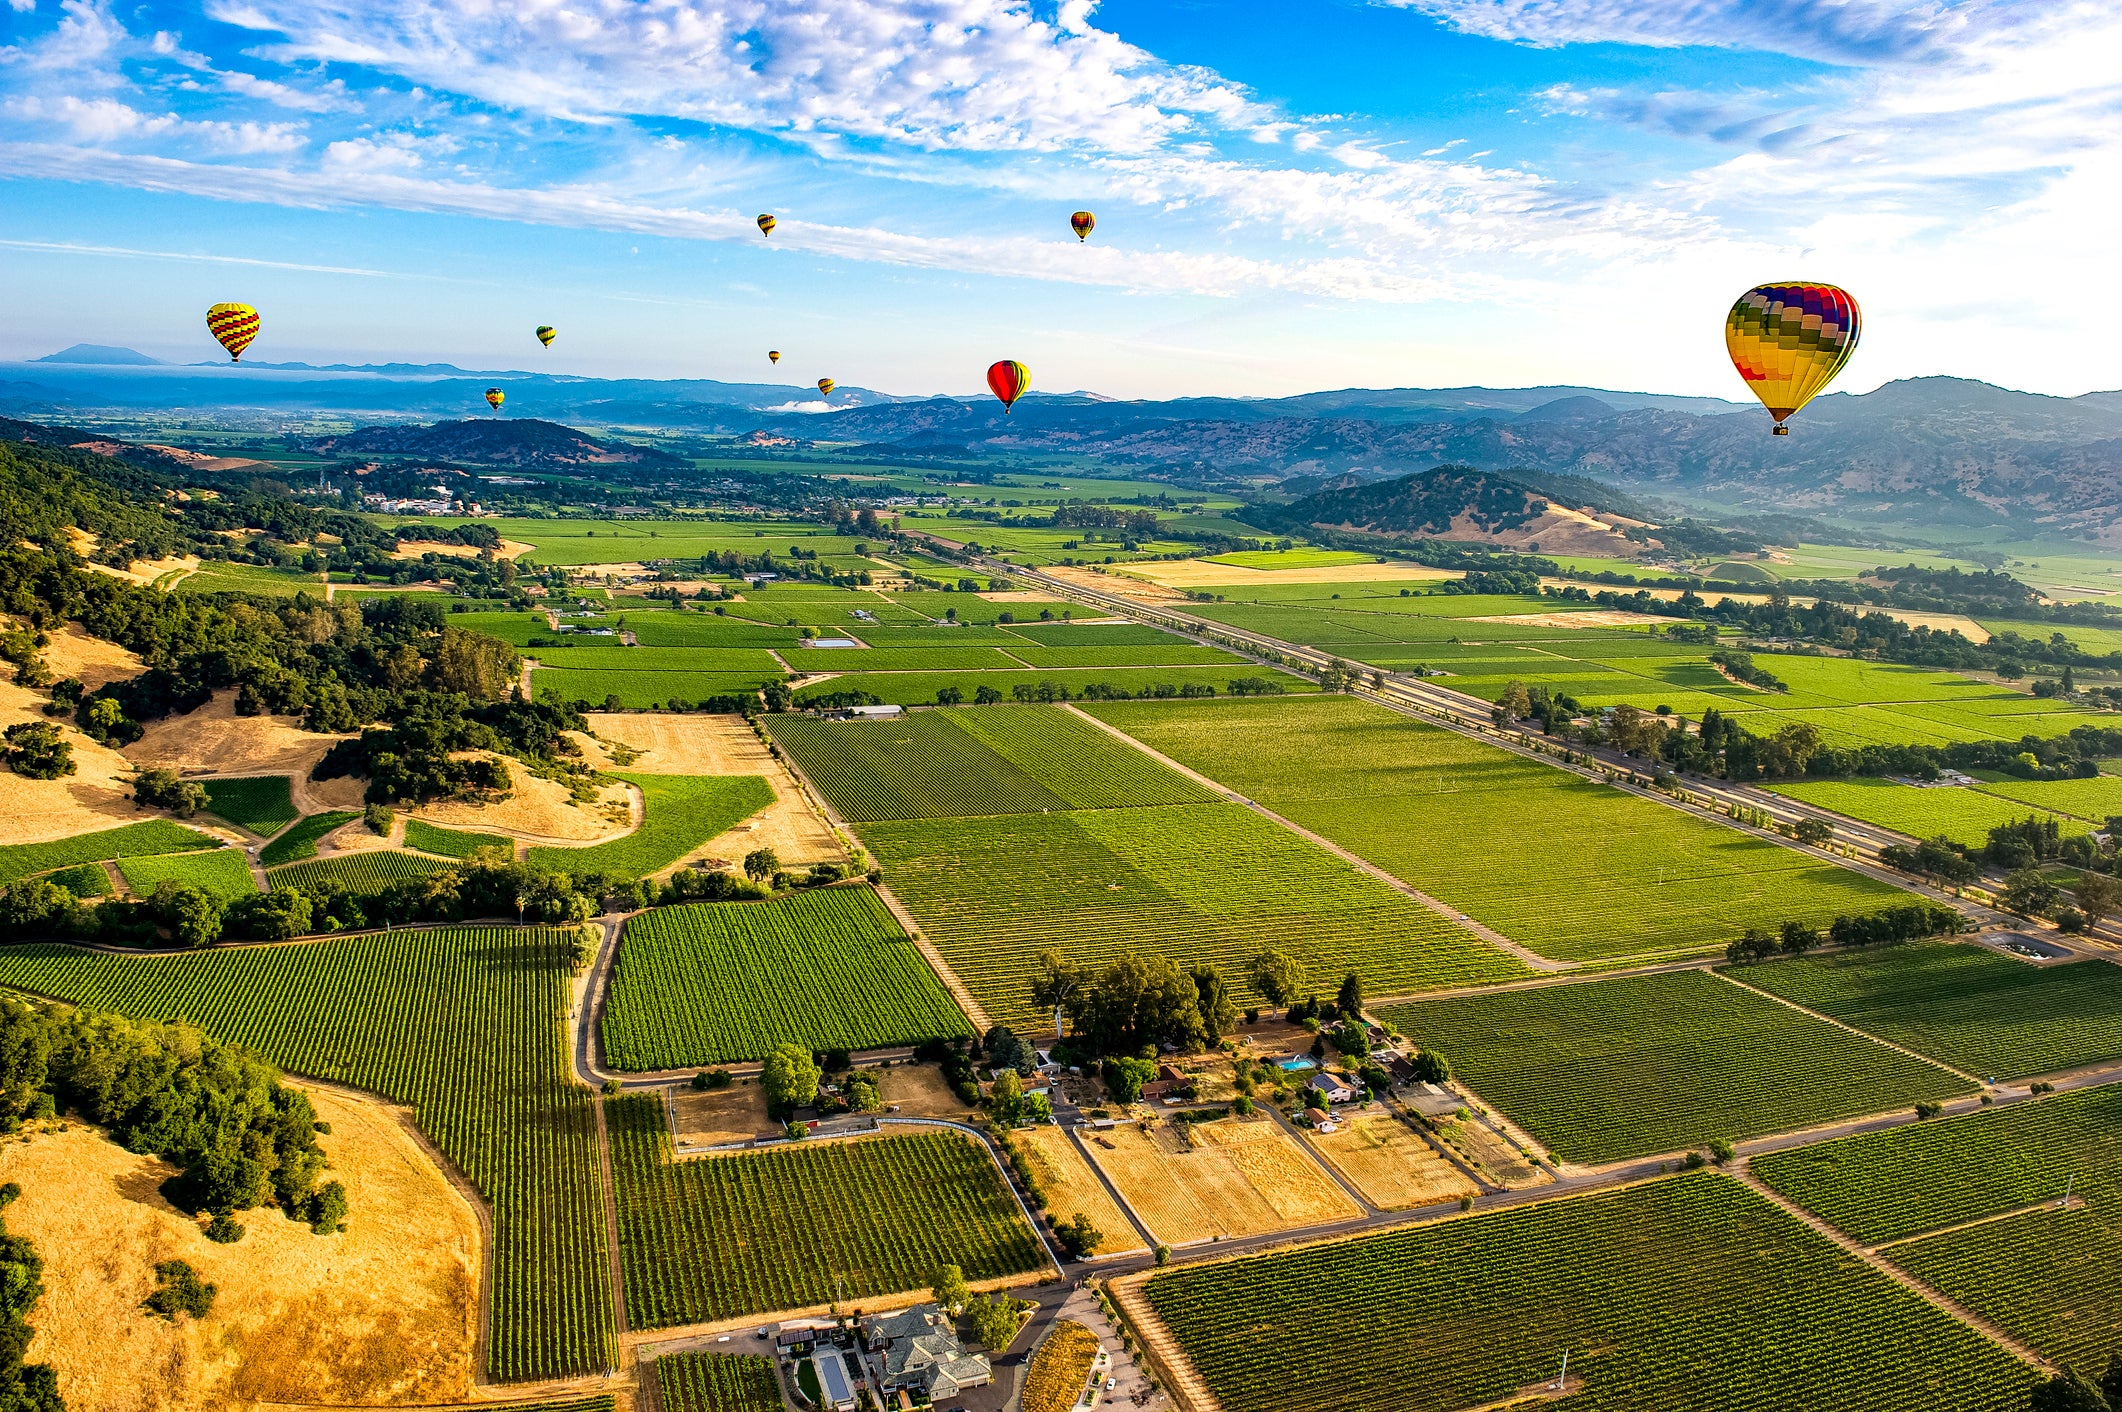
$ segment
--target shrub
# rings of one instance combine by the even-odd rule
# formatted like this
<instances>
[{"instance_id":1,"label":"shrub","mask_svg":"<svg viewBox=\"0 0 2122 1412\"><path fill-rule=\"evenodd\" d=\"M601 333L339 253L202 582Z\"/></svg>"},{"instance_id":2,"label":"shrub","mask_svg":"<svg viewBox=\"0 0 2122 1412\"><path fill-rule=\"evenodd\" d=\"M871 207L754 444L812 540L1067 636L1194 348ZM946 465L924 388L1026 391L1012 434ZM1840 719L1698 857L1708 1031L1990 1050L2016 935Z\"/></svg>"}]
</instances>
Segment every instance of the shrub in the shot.
<instances>
[{"instance_id":1,"label":"shrub","mask_svg":"<svg viewBox=\"0 0 2122 1412\"><path fill-rule=\"evenodd\" d=\"M336 1180L327 1183L312 1193L303 1205L302 1216L309 1221L313 1234L326 1235L343 1231L348 1207L344 1185Z\"/></svg>"},{"instance_id":2,"label":"shrub","mask_svg":"<svg viewBox=\"0 0 2122 1412\"><path fill-rule=\"evenodd\" d=\"M8 726L5 731L4 762L17 775L33 779L48 780L74 774L77 769L72 759L72 748L55 726L41 722L25 722Z\"/></svg>"},{"instance_id":3,"label":"shrub","mask_svg":"<svg viewBox=\"0 0 2122 1412\"><path fill-rule=\"evenodd\" d=\"M190 818L209 804L205 788L196 782L183 781L174 770L155 768L143 770L136 776L134 783L134 800L146 807L163 809L181 818Z\"/></svg>"},{"instance_id":4,"label":"shrub","mask_svg":"<svg viewBox=\"0 0 2122 1412\"><path fill-rule=\"evenodd\" d=\"M244 1234L244 1227L228 1214L217 1214L209 1222L205 1229L204 1233L209 1240L224 1244L232 1244L241 1240Z\"/></svg>"},{"instance_id":5,"label":"shrub","mask_svg":"<svg viewBox=\"0 0 2122 1412\"><path fill-rule=\"evenodd\" d=\"M364 809L362 818L366 826L377 836L388 836L394 826L395 812L389 805L381 803L369 803Z\"/></svg>"},{"instance_id":6,"label":"shrub","mask_svg":"<svg viewBox=\"0 0 2122 1412\"><path fill-rule=\"evenodd\" d=\"M143 1307L165 1319L173 1322L178 1314L186 1314L195 1319L204 1317L211 1308L217 1292L215 1285L201 1281L194 1269L184 1260L169 1260L156 1265L157 1288L143 1303Z\"/></svg>"}]
</instances>

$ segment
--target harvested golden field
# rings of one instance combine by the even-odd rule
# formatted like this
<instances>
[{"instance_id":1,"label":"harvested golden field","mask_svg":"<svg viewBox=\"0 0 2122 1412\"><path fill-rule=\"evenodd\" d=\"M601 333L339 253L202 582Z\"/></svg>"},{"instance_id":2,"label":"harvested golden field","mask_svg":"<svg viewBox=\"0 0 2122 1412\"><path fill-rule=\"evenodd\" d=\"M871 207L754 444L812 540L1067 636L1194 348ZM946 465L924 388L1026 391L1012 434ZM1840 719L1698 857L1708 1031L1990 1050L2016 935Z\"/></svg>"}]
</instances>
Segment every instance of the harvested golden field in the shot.
<instances>
[{"instance_id":1,"label":"harvested golden field","mask_svg":"<svg viewBox=\"0 0 2122 1412\"><path fill-rule=\"evenodd\" d=\"M416 817L448 828L478 831L500 830L540 841L563 843L589 843L623 836L639 825L641 804L637 788L628 784L605 785L596 806L577 806L564 786L535 776L517 759L496 755L507 768L511 782L509 797L495 802L434 801L412 812ZM623 805L627 815L617 813Z\"/></svg>"},{"instance_id":2,"label":"harvested golden field","mask_svg":"<svg viewBox=\"0 0 2122 1412\"><path fill-rule=\"evenodd\" d=\"M443 557L472 559L480 558L483 551L476 546L430 541L401 541L391 554L393 559L417 561L430 552ZM513 560L532 550L534 545L503 539L500 548L495 551L495 558Z\"/></svg>"},{"instance_id":3,"label":"harvested golden field","mask_svg":"<svg viewBox=\"0 0 2122 1412\"><path fill-rule=\"evenodd\" d=\"M89 636L77 623L67 623L49 634L50 642L41 652L56 678L78 678L88 692L113 682L127 680L141 672L145 666L137 655L117 644Z\"/></svg>"},{"instance_id":4,"label":"harvested golden field","mask_svg":"<svg viewBox=\"0 0 2122 1412\"><path fill-rule=\"evenodd\" d=\"M1095 1254L1108 1255L1141 1248L1138 1234L1066 1133L1054 1125L1044 1125L1013 1132L1011 1140L1032 1172L1046 1200L1048 1212L1063 1221L1071 1221L1078 1213L1086 1215L1103 1237Z\"/></svg>"},{"instance_id":5,"label":"harvested golden field","mask_svg":"<svg viewBox=\"0 0 2122 1412\"><path fill-rule=\"evenodd\" d=\"M734 865L755 848L772 848L786 866L801 866L820 861L845 861L847 855L828 825L798 789L785 764L770 753L742 717L648 713L590 713L586 717L594 734L607 742L617 742L639 752L631 768L655 774L765 777L775 794L775 802L727 833L709 841L680 861L680 866L694 858L713 858Z\"/></svg>"},{"instance_id":6,"label":"harvested golden field","mask_svg":"<svg viewBox=\"0 0 2122 1412\"><path fill-rule=\"evenodd\" d=\"M1270 1118L1247 1120L1231 1119L1195 1126L1190 1147L1171 1125L1159 1123L1146 1133L1135 1125L1087 1135L1094 1159L1160 1242L1177 1245L1261 1233L1358 1216L1361 1211Z\"/></svg>"},{"instance_id":7,"label":"harvested golden field","mask_svg":"<svg viewBox=\"0 0 2122 1412\"><path fill-rule=\"evenodd\" d=\"M727 1089L697 1092L682 1083L671 1094L675 1114L674 1141L682 1145L717 1145L776 1135L781 1129L768 1116L762 1089L754 1082L741 1081Z\"/></svg>"},{"instance_id":8,"label":"harvested golden field","mask_svg":"<svg viewBox=\"0 0 2122 1412\"><path fill-rule=\"evenodd\" d=\"M1461 1121L1447 1119L1439 1125L1439 1136L1477 1170L1497 1185L1512 1188L1545 1184L1554 1180L1550 1171L1534 1164L1517 1147L1476 1119Z\"/></svg>"},{"instance_id":9,"label":"harvested golden field","mask_svg":"<svg viewBox=\"0 0 2122 1412\"><path fill-rule=\"evenodd\" d=\"M1024 1412L1068 1412L1082 1393L1101 1346L1095 1332L1075 1320L1063 1320L1056 1323L1034 1353L1024 1382L1021 1406Z\"/></svg>"},{"instance_id":10,"label":"harvested golden field","mask_svg":"<svg viewBox=\"0 0 2122 1412\"><path fill-rule=\"evenodd\" d=\"M1334 1133L1312 1133L1309 1138L1314 1148L1376 1207L1389 1210L1415 1207L1477 1194L1477 1188L1461 1171L1431 1148L1407 1123L1387 1112L1350 1115Z\"/></svg>"},{"instance_id":11,"label":"harvested golden field","mask_svg":"<svg viewBox=\"0 0 2122 1412\"><path fill-rule=\"evenodd\" d=\"M132 1154L81 1124L0 1144L0 1178L20 1183L23 1195L6 1213L9 1230L32 1240L44 1261L45 1295L32 1314L31 1360L51 1362L70 1412L158 1412L279 1402L382 1405L462 1401L470 1397L481 1249L477 1218L416 1143L376 1104L310 1088L312 1103L334 1130L319 1139L352 1207L346 1233L324 1237L270 1209L243 1213L246 1236L232 1246L212 1243L156 1190L174 1170L153 1157ZM140 1307L154 1287L157 1262L182 1258L219 1291L203 1320L165 1321Z\"/></svg>"},{"instance_id":12,"label":"harvested golden field","mask_svg":"<svg viewBox=\"0 0 2122 1412\"><path fill-rule=\"evenodd\" d=\"M1178 590L1214 587L1238 587L1268 585L1358 583L1368 582L1439 581L1463 576L1462 571L1440 569L1404 562L1324 565L1306 568L1260 569L1198 560L1177 560L1115 566L1116 572ZM1103 586L1112 591L1113 574L1090 586ZM1048 567L1047 573L1064 573Z\"/></svg>"},{"instance_id":13,"label":"harvested golden field","mask_svg":"<svg viewBox=\"0 0 2122 1412\"><path fill-rule=\"evenodd\" d=\"M41 714L46 696L0 680L0 729L20 722L54 723L73 750L74 775L39 781L0 769L0 844L38 842L138 821L155 815L131 802L130 763L116 752L89 739L68 722Z\"/></svg>"},{"instance_id":14,"label":"harvested golden field","mask_svg":"<svg viewBox=\"0 0 2122 1412\"><path fill-rule=\"evenodd\" d=\"M295 803L305 813L361 807L363 782L349 777L322 782L308 780L311 769L342 736L309 732L294 717L238 716L234 710L235 692L225 690L197 710L150 724L139 740L124 748L125 759L135 765L173 769L191 776L286 775L292 777Z\"/></svg>"},{"instance_id":15,"label":"harvested golden field","mask_svg":"<svg viewBox=\"0 0 2122 1412\"><path fill-rule=\"evenodd\" d=\"M898 1063L882 1071L879 1098L889 1108L896 1105L902 1116L965 1118L970 1111L945 1081L937 1066Z\"/></svg>"}]
</instances>

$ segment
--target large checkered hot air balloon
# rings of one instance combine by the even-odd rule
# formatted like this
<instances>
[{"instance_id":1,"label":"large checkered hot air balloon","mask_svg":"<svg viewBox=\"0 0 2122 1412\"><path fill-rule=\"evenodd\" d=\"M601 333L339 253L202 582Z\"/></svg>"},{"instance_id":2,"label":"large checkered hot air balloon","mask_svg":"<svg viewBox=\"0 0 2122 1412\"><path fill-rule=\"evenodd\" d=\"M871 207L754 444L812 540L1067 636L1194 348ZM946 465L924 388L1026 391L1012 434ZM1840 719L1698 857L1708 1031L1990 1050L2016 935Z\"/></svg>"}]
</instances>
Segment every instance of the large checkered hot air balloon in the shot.
<instances>
[{"instance_id":1,"label":"large checkered hot air balloon","mask_svg":"<svg viewBox=\"0 0 2122 1412\"><path fill-rule=\"evenodd\" d=\"M1773 435L1788 435L1787 419L1822 391L1848 361L1858 342L1861 318L1857 301L1843 289L1828 284L1792 282L1759 285L1741 296L1726 318L1727 347L1736 369L1774 418Z\"/></svg>"},{"instance_id":2,"label":"large checkered hot air balloon","mask_svg":"<svg viewBox=\"0 0 2122 1412\"><path fill-rule=\"evenodd\" d=\"M209 331L230 355L232 361L239 361L242 353L256 337L261 325L260 315L254 307L240 303L219 303L208 309L207 320Z\"/></svg>"}]
</instances>

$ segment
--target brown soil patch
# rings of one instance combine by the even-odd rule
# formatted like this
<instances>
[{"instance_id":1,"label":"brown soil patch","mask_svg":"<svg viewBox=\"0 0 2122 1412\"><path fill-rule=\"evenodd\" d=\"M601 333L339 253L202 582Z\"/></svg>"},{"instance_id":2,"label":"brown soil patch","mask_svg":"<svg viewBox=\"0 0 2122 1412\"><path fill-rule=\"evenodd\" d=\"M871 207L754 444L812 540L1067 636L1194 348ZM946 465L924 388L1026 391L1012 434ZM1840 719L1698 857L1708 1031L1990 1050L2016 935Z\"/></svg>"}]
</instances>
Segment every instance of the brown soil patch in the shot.
<instances>
[{"instance_id":1,"label":"brown soil patch","mask_svg":"<svg viewBox=\"0 0 2122 1412\"><path fill-rule=\"evenodd\" d=\"M1113 578L1123 575L1174 589L1269 585L1420 581L1440 581L1464 576L1462 572L1435 568L1398 561L1265 570L1209 562L1205 560L1178 560L1114 566L1111 575L1092 575L1091 587L1110 587ZM1088 571L1063 569L1045 570L1060 577ZM1179 592L1165 597L1184 597Z\"/></svg>"},{"instance_id":2,"label":"brown soil patch","mask_svg":"<svg viewBox=\"0 0 2122 1412\"><path fill-rule=\"evenodd\" d=\"M717 1091L695 1091L682 1084L672 1092L672 1104L675 1111L674 1141L683 1145L717 1145L776 1135L780 1129L768 1117L762 1089L756 1083L739 1079L731 1088Z\"/></svg>"},{"instance_id":3,"label":"brown soil patch","mask_svg":"<svg viewBox=\"0 0 2122 1412\"><path fill-rule=\"evenodd\" d=\"M53 723L72 748L76 774L52 780L34 780L0 769L0 844L37 842L138 821L157 815L131 802L131 765L118 753L89 739L65 720L44 716L41 709L48 697L8 682L0 682L0 728L21 722Z\"/></svg>"},{"instance_id":4,"label":"brown soil patch","mask_svg":"<svg viewBox=\"0 0 2122 1412\"><path fill-rule=\"evenodd\" d=\"M139 740L124 749L125 758L138 766L169 768L191 776L289 775L294 780L295 802L305 813L361 807L364 782L350 778L319 782L308 780L311 769L336 742L349 737L304 731L295 717L239 716L234 711L235 692L221 692L207 705L186 715L171 717L150 726Z\"/></svg>"},{"instance_id":5,"label":"brown soil patch","mask_svg":"<svg viewBox=\"0 0 2122 1412\"><path fill-rule=\"evenodd\" d=\"M1554 1180L1551 1172L1534 1164L1516 1147L1478 1120L1459 1121L1448 1119L1439 1124L1438 1135L1476 1170L1498 1186L1517 1188L1545 1184Z\"/></svg>"},{"instance_id":6,"label":"brown soil patch","mask_svg":"<svg viewBox=\"0 0 2122 1412\"><path fill-rule=\"evenodd\" d=\"M212 472L239 470L251 470L275 476L284 474L280 469L268 462L246 457L216 457L204 453L162 444L142 443L143 448L160 453L193 470Z\"/></svg>"},{"instance_id":7,"label":"brown soil patch","mask_svg":"<svg viewBox=\"0 0 2122 1412\"><path fill-rule=\"evenodd\" d=\"M1134 1228L1066 1134L1060 1127L1046 1125L1014 1132L1010 1139L1034 1174L1050 1213L1064 1222L1084 1213L1104 1238L1094 1254L1114 1254L1142 1248Z\"/></svg>"},{"instance_id":8,"label":"brown soil patch","mask_svg":"<svg viewBox=\"0 0 2122 1412\"><path fill-rule=\"evenodd\" d=\"M964 1120L970 1112L944 1080L939 1068L926 1064L896 1063L882 1071L879 1098L888 1110L896 1106L899 1116L944 1118Z\"/></svg>"},{"instance_id":9,"label":"brown soil patch","mask_svg":"<svg viewBox=\"0 0 2122 1412\"><path fill-rule=\"evenodd\" d=\"M45 1295L30 1317L36 1331L28 1357L52 1363L72 1412L161 1412L165 1409L230 1408L264 1402L389 1405L467 1400L471 1393L480 1246L477 1219L433 1164L381 1106L312 1088L311 1099L334 1132L319 1139L331 1162L330 1176L346 1184L351 1210L346 1233L323 1237L269 1209L244 1213L245 1237L235 1245L215 1245L156 1191L172 1169L155 1158L129 1153L94 1130L79 1125L0 1146L0 1176L21 1183L24 1195L6 1213L10 1230L33 1240L44 1261ZM154 1264L182 1258L219 1291L204 1320L165 1321L139 1307L155 1285Z\"/></svg>"},{"instance_id":10,"label":"brown soil patch","mask_svg":"<svg viewBox=\"0 0 2122 1412\"><path fill-rule=\"evenodd\" d=\"M1407 1123L1389 1113L1358 1113L1348 1116L1334 1133L1310 1133L1310 1144L1374 1205L1387 1210L1410 1208L1477 1194L1475 1185L1424 1141Z\"/></svg>"},{"instance_id":11,"label":"brown soil patch","mask_svg":"<svg viewBox=\"0 0 2122 1412\"><path fill-rule=\"evenodd\" d=\"M1570 628L1619 627L1643 624L1669 624L1673 619L1621 610L1588 610L1576 612L1566 611L1487 616L1470 618L1464 621Z\"/></svg>"},{"instance_id":12,"label":"brown soil patch","mask_svg":"<svg viewBox=\"0 0 2122 1412\"><path fill-rule=\"evenodd\" d=\"M82 566L91 571L126 580L144 586L150 586L159 578L174 571L190 572L198 569L201 561L194 555L168 557L152 561L135 560L123 571L98 562L87 562Z\"/></svg>"},{"instance_id":13,"label":"brown soil patch","mask_svg":"<svg viewBox=\"0 0 2122 1412\"><path fill-rule=\"evenodd\" d=\"M783 762L771 755L742 717L659 713L589 713L586 718L596 736L628 746L639 752L632 767L646 773L686 775L755 775L765 777L775 792L775 802L723 835L702 845L678 865L700 857L735 864L754 848L771 847L786 865L805 865L818 861L845 861L848 856L826 822L803 795Z\"/></svg>"},{"instance_id":14,"label":"brown soil patch","mask_svg":"<svg viewBox=\"0 0 2122 1412\"><path fill-rule=\"evenodd\" d=\"M510 798L490 804L440 800L412 812L419 818L451 828L491 831L497 829L547 840L566 842L592 842L622 836L634 827L607 816L598 805L577 806L566 788L559 783L534 777L522 763L506 756L500 758L511 776ZM602 787L599 805L639 807L634 787L618 783Z\"/></svg>"},{"instance_id":15,"label":"brown soil patch","mask_svg":"<svg viewBox=\"0 0 2122 1412\"><path fill-rule=\"evenodd\" d=\"M460 544L424 541L401 541L390 556L396 559L417 561L430 552L443 557L476 559L484 552L478 547ZM494 555L498 559L515 559L533 550L533 545L504 539Z\"/></svg>"},{"instance_id":16,"label":"brown soil patch","mask_svg":"<svg viewBox=\"0 0 2122 1412\"><path fill-rule=\"evenodd\" d=\"M1118 1127L1091 1137L1092 1155L1158 1240L1175 1245L1275 1231L1361 1215L1359 1210L1271 1119L1229 1120L1195 1126L1190 1148L1170 1125L1159 1123L1145 1133L1137 1126Z\"/></svg>"},{"instance_id":17,"label":"brown soil patch","mask_svg":"<svg viewBox=\"0 0 2122 1412\"><path fill-rule=\"evenodd\" d=\"M1081 587L1148 603L1184 601L1184 594L1163 584L1127 574L1095 572L1089 568L1054 565L1041 568L1044 574Z\"/></svg>"}]
</instances>

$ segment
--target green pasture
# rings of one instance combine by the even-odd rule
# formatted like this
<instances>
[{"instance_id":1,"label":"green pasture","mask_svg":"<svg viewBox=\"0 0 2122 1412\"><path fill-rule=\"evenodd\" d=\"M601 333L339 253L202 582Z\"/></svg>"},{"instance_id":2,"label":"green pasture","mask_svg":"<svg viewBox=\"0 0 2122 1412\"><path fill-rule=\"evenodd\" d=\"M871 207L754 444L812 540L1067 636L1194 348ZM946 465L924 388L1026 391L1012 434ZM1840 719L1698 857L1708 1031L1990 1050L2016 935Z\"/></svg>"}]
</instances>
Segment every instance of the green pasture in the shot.
<instances>
[{"instance_id":1,"label":"green pasture","mask_svg":"<svg viewBox=\"0 0 2122 1412\"><path fill-rule=\"evenodd\" d=\"M262 837L269 836L300 816L292 798L292 780L287 775L203 780L211 811L220 817Z\"/></svg>"},{"instance_id":2,"label":"green pasture","mask_svg":"<svg viewBox=\"0 0 2122 1412\"><path fill-rule=\"evenodd\" d=\"M38 843L0 845L0 883L77 864L154 854L167 854L220 846L220 840L165 819L149 820Z\"/></svg>"},{"instance_id":3,"label":"green pasture","mask_svg":"<svg viewBox=\"0 0 2122 1412\"><path fill-rule=\"evenodd\" d=\"M131 891L140 896L152 895L164 882L196 888L218 899L227 900L259 891L258 885L241 850L222 848L211 851L130 857L118 861L119 871Z\"/></svg>"},{"instance_id":4,"label":"green pasture","mask_svg":"<svg viewBox=\"0 0 2122 1412\"><path fill-rule=\"evenodd\" d=\"M578 847L533 847L526 859L533 868L570 873L593 871L640 877L660 872L774 801L774 791L764 778L756 776L678 776L616 772L613 777L635 784L644 794L644 819L639 829L616 840Z\"/></svg>"}]
</instances>

